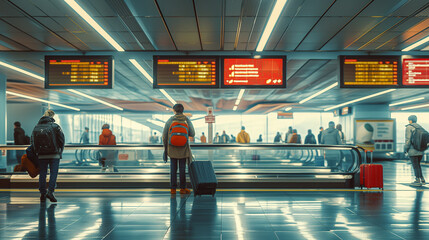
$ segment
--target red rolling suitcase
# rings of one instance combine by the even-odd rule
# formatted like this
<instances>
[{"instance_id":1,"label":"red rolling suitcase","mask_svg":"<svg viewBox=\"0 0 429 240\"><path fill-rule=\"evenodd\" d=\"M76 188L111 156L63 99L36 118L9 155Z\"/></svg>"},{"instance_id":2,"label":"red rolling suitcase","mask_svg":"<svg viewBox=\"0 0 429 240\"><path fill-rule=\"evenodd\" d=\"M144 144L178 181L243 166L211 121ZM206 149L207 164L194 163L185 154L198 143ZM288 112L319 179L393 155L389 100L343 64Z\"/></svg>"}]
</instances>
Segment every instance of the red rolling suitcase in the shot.
<instances>
[{"instance_id":1,"label":"red rolling suitcase","mask_svg":"<svg viewBox=\"0 0 429 240\"><path fill-rule=\"evenodd\" d=\"M371 164L361 164L360 169L360 182L361 188L365 187L369 189L370 188L378 188L382 189L384 188L383 183L383 166L380 164L372 164L373 158L373 151L369 151L371 152ZM365 149L365 160L367 159L366 154L367 156L367 152Z\"/></svg>"}]
</instances>

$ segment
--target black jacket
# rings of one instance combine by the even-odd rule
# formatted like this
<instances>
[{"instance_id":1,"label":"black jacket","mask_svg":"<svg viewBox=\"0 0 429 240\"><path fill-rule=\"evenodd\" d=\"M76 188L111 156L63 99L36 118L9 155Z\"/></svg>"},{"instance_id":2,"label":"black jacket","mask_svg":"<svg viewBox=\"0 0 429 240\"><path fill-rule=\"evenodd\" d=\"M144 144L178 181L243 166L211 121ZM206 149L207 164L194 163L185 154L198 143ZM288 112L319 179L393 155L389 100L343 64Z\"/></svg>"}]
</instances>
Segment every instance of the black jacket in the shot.
<instances>
[{"instance_id":1,"label":"black jacket","mask_svg":"<svg viewBox=\"0 0 429 240\"><path fill-rule=\"evenodd\" d=\"M21 127L16 127L18 128L14 128L14 144L17 145L26 145L25 132Z\"/></svg>"},{"instance_id":2,"label":"black jacket","mask_svg":"<svg viewBox=\"0 0 429 240\"><path fill-rule=\"evenodd\" d=\"M60 159L64 149L65 141L64 135L62 130L60 126L54 122L56 121L51 117L44 116L39 120L38 124L43 124L52 123L54 130L55 136L57 143L56 145L58 149L57 150L58 155L59 153ZM31 145L34 146L34 138L32 134L31 141ZM39 155L39 158L43 158L43 157ZM51 158L55 158L57 157L53 157Z\"/></svg>"},{"instance_id":3,"label":"black jacket","mask_svg":"<svg viewBox=\"0 0 429 240\"><path fill-rule=\"evenodd\" d=\"M316 144L316 140L314 135L312 134L308 134L305 139L304 145L305 144Z\"/></svg>"}]
</instances>

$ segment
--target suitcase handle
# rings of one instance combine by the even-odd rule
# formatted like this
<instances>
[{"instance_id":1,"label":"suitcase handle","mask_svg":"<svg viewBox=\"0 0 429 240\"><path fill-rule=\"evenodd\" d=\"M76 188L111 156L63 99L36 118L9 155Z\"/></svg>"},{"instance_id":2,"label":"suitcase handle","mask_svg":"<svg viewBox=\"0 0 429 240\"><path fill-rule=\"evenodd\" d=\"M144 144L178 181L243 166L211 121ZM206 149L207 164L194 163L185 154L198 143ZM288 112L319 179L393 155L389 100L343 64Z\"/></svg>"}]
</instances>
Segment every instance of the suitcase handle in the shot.
<instances>
[{"instance_id":1,"label":"suitcase handle","mask_svg":"<svg viewBox=\"0 0 429 240\"><path fill-rule=\"evenodd\" d=\"M370 156L371 162L369 163L373 163L373 150L366 150L364 151L365 153L365 162L368 163L367 156L367 152L370 152L372 154L370 155L371 157Z\"/></svg>"}]
</instances>

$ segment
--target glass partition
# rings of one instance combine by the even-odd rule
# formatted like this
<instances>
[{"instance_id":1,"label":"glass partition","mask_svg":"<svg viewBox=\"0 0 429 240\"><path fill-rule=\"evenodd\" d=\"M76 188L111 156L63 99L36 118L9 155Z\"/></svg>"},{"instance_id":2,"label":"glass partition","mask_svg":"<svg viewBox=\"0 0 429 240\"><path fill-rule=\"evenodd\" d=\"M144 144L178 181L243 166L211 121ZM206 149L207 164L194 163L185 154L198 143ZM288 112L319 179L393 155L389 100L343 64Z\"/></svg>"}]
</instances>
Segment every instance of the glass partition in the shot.
<instances>
[{"instance_id":1,"label":"glass partition","mask_svg":"<svg viewBox=\"0 0 429 240\"><path fill-rule=\"evenodd\" d=\"M352 173L356 171L361 162L361 153L359 149L353 146L304 145L298 144L219 144L214 145L196 144L191 146L195 161L211 161L217 173L245 173L268 174L297 173ZM66 145L60 164L60 173L69 174L120 174L169 173L169 164L163 161L164 146L160 145L124 145L110 146L88 145ZM7 159L2 158L0 166L4 166L1 171L6 174L12 173L15 165L17 165L20 155L25 153L26 146L0 146L0 150L5 150L7 154Z\"/></svg>"}]
</instances>

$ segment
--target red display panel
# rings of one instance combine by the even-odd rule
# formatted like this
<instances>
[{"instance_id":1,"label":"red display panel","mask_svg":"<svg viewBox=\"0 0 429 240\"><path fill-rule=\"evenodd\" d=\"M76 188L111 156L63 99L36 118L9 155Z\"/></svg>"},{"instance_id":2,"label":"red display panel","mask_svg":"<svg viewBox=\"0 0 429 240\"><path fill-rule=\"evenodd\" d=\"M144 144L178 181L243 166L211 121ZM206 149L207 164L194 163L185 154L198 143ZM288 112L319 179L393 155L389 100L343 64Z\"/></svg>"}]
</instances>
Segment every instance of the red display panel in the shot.
<instances>
[{"instance_id":1,"label":"red display panel","mask_svg":"<svg viewBox=\"0 0 429 240\"><path fill-rule=\"evenodd\" d=\"M429 58L426 58L422 59L403 59L402 74L402 82L403 86L425 86L429 87Z\"/></svg>"},{"instance_id":2,"label":"red display panel","mask_svg":"<svg viewBox=\"0 0 429 240\"><path fill-rule=\"evenodd\" d=\"M263 58L259 59L249 58L223 58L223 81L222 87L226 88L231 87L248 88L246 87L263 88L282 88L286 87L285 74L285 58Z\"/></svg>"}]
</instances>

